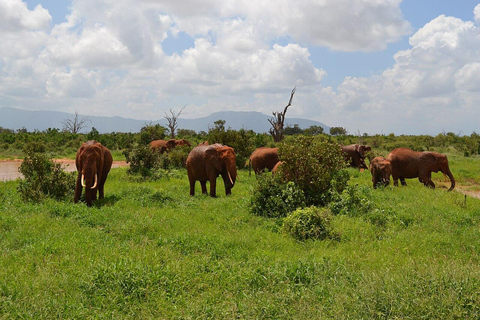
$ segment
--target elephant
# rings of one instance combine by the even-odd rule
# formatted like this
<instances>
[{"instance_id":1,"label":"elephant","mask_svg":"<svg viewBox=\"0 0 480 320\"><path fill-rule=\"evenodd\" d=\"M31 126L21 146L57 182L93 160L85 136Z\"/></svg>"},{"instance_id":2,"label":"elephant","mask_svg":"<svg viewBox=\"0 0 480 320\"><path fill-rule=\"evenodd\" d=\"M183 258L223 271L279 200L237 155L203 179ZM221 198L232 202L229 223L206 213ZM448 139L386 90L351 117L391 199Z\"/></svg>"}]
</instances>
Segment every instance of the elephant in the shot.
<instances>
[{"instance_id":1,"label":"elephant","mask_svg":"<svg viewBox=\"0 0 480 320\"><path fill-rule=\"evenodd\" d=\"M108 149L100 143L93 140L91 140L82 144L77 152L75 162L78 173L75 190L74 203L78 202L82 193L82 187L85 187L85 200L88 207L92 207L92 201L97 199L97 189L99 193L99 199L104 198L104 185L112 165L113 159L109 149Z\"/></svg>"},{"instance_id":2,"label":"elephant","mask_svg":"<svg viewBox=\"0 0 480 320\"><path fill-rule=\"evenodd\" d=\"M391 162L392 170L392 177L394 181L394 185L398 187L398 178L401 181L402 185L406 185L405 178L418 178L420 182L429 187L435 188L435 184L431 181L431 172L436 172L440 171L450 179L451 185L448 191L454 190L455 184L455 180L452 173L451 173L446 155L434 152L419 152L411 150L407 148L396 148L389 153L387 160Z\"/></svg>"},{"instance_id":3,"label":"elephant","mask_svg":"<svg viewBox=\"0 0 480 320\"><path fill-rule=\"evenodd\" d=\"M390 161L389 161L383 157L375 157L370 163L370 169L372 176L373 188L377 188L378 185L388 186L390 182L390 177L392 173L392 167Z\"/></svg>"},{"instance_id":4,"label":"elephant","mask_svg":"<svg viewBox=\"0 0 480 320\"><path fill-rule=\"evenodd\" d=\"M153 152L157 151L162 154L162 153L167 152L174 148L178 146L191 146L191 144L188 140L182 139L178 140L172 139L168 140L155 140L151 142L150 143L150 148Z\"/></svg>"},{"instance_id":5,"label":"elephant","mask_svg":"<svg viewBox=\"0 0 480 320\"><path fill-rule=\"evenodd\" d=\"M191 150L187 158L186 163L187 170L190 186L190 195L194 197L195 191L195 181L200 181L202 192L202 194L207 194L206 183L208 180L210 184L210 197L216 197L216 180L219 175L221 175L223 179L225 187L226 195L231 195L231 189L234 187L237 175L236 160L234 149L228 146L219 144L214 144L212 145L201 145L197 146Z\"/></svg>"},{"instance_id":6,"label":"elephant","mask_svg":"<svg viewBox=\"0 0 480 320\"><path fill-rule=\"evenodd\" d=\"M341 148L345 158L345 160L349 166L355 167L361 169L368 169L365 163L365 153L369 151L371 151L371 147L366 145L353 144L345 146L341 146Z\"/></svg>"},{"instance_id":7,"label":"elephant","mask_svg":"<svg viewBox=\"0 0 480 320\"><path fill-rule=\"evenodd\" d=\"M278 161L275 165L272 170L272 175L275 175L279 169L280 167L283 163L282 161Z\"/></svg>"},{"instance_id":8,"label":"elephant","mask_svg":"<svg viewBox=\"0 0 480 320\"><path fill-rule=\"evenodd\" d=\"M249 158L249 174L250 176L252 167L256 175L267 169L272 170L279 160L278 152L278 148L261 147L253 151Z\"/></svg>"}]
</instances>

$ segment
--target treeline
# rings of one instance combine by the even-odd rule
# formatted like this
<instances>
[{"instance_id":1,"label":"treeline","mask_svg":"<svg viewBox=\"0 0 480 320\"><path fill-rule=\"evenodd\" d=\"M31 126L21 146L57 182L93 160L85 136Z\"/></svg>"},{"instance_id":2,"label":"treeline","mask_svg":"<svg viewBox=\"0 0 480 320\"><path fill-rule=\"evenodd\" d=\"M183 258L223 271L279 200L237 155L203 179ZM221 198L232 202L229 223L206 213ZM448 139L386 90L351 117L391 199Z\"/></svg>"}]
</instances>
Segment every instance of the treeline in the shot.
<instances>
[{"instance_id":1,"label":"treeline","mask_svg":"<svg viewBox=\"0 0 480 320\"><path fill-rule=\"evenodd\" d=\"M0 128L0 155L6 157L22 157L29 148L34 148L49 152L54 156L70 156L75 153L82 142L95 139L113 151L121 151L137 145L146 145L153 140L169 138L167 129L157 124L146 124L138 133L124 133L116 132L100 134L94 127L87 133L76 134L55 128L50 128L46 130L29 132L25 129L15 130ZM397 147L406 147L418 151L459 152L465 156L476 155L480 154L480 135L476 133L469 135L458 135L450 132L439 134L435 136L423 135L396 135L392 133L387 135L357 135L345 134L345 130L330 130L330 134L324 133L321 127L313 126L303 130L296 125L285 129L286 142L290 137L299 135L316 136L344 145L355 143L366 144L381 152L388 152ZM210 143L221 143L233 147L236 151L238 165L244 164L253 150L262 146L275 146L272 137L267 133L256 133L251 130L225 128L225 120L218 120L207 132L184 129L177 129L176 139L187 139L194 145L206 141Z\"/></svg>"}]
</instances>

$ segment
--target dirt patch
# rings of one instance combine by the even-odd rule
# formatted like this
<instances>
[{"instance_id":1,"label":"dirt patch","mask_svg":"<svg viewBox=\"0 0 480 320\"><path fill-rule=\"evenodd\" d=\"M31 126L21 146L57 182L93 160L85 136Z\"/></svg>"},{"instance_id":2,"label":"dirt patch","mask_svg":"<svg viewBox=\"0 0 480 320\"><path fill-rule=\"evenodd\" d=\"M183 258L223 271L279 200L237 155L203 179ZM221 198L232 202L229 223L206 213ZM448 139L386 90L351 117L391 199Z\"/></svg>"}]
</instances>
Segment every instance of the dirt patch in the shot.
<instances>
[{"instance_id":1,"label":"dirt patch","mask_svg":"<svg viewBox=\"0 0 480 320\"><path fill-rule=\"evenodd\" d=\"M0 181L5 181L14 180L18 178L22 178L23 176L18 170L18 169L23 161L22 159L15 159L11 160L0 160ZM65 171L70 172L76 171L75 160L71 159L54 159L53 161L57 163L61 163ZM112 168L125 167L129 165L124 161L113 161Z\"/></svg>"}]
</instances>

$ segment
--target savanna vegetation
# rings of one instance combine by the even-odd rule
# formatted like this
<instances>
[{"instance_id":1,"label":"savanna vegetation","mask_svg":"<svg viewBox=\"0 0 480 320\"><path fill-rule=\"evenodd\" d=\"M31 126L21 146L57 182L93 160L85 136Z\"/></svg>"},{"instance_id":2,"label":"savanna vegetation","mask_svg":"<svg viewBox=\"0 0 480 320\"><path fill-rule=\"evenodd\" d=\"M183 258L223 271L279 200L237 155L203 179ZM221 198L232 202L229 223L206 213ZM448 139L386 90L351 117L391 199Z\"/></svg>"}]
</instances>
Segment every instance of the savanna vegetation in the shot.
<instances>
[{"instance_id":1,"label":"savanna vegetation","mask_svg":"<svg viewBox=\"0 0 480 320\"><path fill-rule=\"evenodd\" d=\"M199 195L191 197L186 173L181 160L188 151L182 149L151 159L144 149L150 140L165 138L166 131L160 126L145 126L139 133L73 134L52 130L45 132L0 131L1 154L3 158L24 157L36 159L37 170L25 170L25 176L33 175L32 185L40 196L40 201L26 200L21 190L31 186L17 180L0 184L0 316L4 318L196 318L403 318L471 319L480 317L480 200L470 194L480 193L480 135L463 136L447 133L435 136L355 135L327 135L315 130L292 133L279 145L281 158L293 160L277 175L249 176L244 164L255 147L275 145L270 136L246 130L228 130L220 120L208 132L197 133L179 129L177 136L191 141L193 145L206 140L230 145L236 149L239 175L231 196L226 197L221 183L217 184L217 198ZM373 190L370 172L345 167L332 145L358 143L372 145L373 151L367 156L386 155L395 147L445 152L458 185L454 192L446 192L447 182L441 174L432 174L438 189L427 189L415 179L407 180L408 187L383 187ZM65 196L38 188L34 171L43 170L42 182L59 172L36 154L73 158L82 141L96 139L111 149L115 160L126 159L139 168L152 164L149 169L116 168L111 171L105 187L105 197L88 209L84 203L73 204L73 192ZM60 178L68 191L68 175Z\"/></svg>"}]
</instances>

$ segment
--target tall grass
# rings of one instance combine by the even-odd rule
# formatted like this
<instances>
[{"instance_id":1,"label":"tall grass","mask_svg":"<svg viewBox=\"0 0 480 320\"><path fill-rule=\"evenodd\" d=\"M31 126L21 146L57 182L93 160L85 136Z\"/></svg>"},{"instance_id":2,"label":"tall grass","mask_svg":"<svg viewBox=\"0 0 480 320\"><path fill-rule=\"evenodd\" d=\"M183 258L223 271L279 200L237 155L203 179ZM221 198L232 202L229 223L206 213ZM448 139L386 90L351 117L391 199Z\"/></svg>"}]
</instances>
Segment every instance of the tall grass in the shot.
<instances>
[{"instance_id":1,"label":"tall grass","mask_svg":"<svg viewBox=\"0 0 480 320\"><path fill-rule=\"evenodd\" d=\"M339 238L300 242L281 232L282 218L259 217L249 213L248 205L256 178L242 170L230 197L225 196L222 183L217 184L218 199L200 195L190 197L186 170L180 170L157 181L137 182L128 178L125 167L111 170L105 188L105 199L88 208L83 204L48 200L40 204L23 203L16 191L17 181L0 184L0 317L5 318L314 318L480 318L480 200L440 187L434 190L426 188L415 179L407 180L408 186L372 189L370 172L349 171L352 176L350 184L362 188L364 197L373 204L375 211L357 215L336 215L331 224ZM480 160L476 158L448 157L457 182L478 181ZM433 178L440 182L444 178L438 174Z\"/></svg>"}]
</instances>

